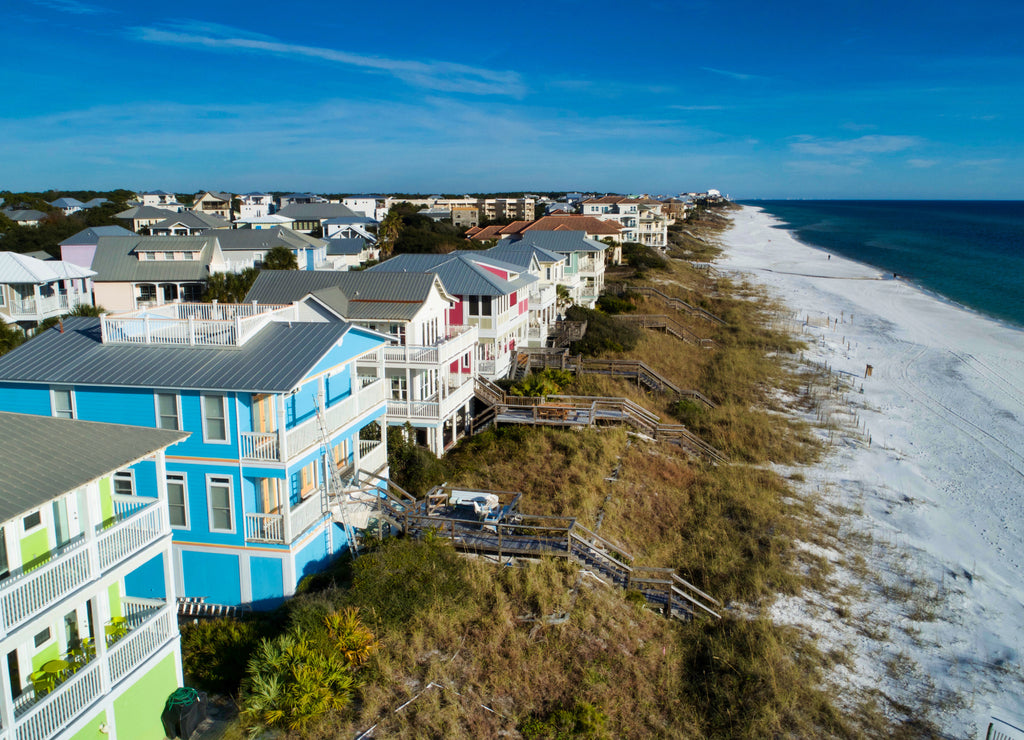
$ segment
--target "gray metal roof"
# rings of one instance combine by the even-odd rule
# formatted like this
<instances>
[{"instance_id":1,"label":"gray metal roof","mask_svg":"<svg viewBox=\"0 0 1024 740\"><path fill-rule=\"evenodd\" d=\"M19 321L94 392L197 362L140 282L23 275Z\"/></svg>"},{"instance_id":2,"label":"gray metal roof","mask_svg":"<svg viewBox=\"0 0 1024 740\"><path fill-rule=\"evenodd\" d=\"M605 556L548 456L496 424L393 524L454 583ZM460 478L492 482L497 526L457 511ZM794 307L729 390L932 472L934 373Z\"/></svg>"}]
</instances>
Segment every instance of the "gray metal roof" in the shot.
<instances>
[{"instance_id":1,"label":"gray metal roof","mask_svg":"<svg viewBox=\"0 0 1024 740\"><path fill-rule=\"evenodd\" d=\"M152 206L140 205L115 214L114 218L127 219L162 219L171 217L177 215L179 212L175 210Z\"/></svg>"},{"instance_id":2,"label":"gray metal roof","mask_svg":"<svg viewBox=\"0 0 1024 740\"><path fill-rule=\"evenodd\" d=\"M326 220L333 218L348 218L361 216L344 205L339 203L309 203L305 204L291 204L279 210L275 215L289 218L300 221Z\"/></svg>"},{"instance_id":3,"label":"gray metal roof","mask_svg":"<svg viewBox=\"0 0 1024 740\"><path fill-rule=\"evenodd\" d=\"M102 344L99 319L82 317L65 320L63 333L54 328L0 357L0 381L84 385L277 393L291 391L352 325L342 322L318 323L271 323L239 348L227 348Z\"/></svg>"},{"instance_id":4,"label":"gray metal roof","mask_svg":"<svg viewBox=\"0 0 1024 740\"><path fill-rule=\"evenodd\" d=\"M185 237L158 236L154 237L102 237L98 240L91 267L97 273L94 282L144 282L173 281L203 281L209 276L208 268L213 252L215 237L211 235ZM138 260L138 252L185 252L199 252L197 259L168 261L158 260Z\"/></svg>"},{"instance_id":5,"label":"gray metal roof","mask_svg":"<svg viewBox=\"0 0 1024 740\"><path fill-rule=\"evenodd\" d=\"M536 256L539 263L554 263L566 261L566 256L549 250L528 242L528 240L514 242L508 239L502 239L496 246L483 251L499 259L518 265L522 268L526 268L530 265L532 257Z\"/></svg>"},{"instance_id":6,"label":"gray metal roof","mask_svg":"<svg viewBox=\"0 0 1024 740\"><path fill-rule=\"evenodd\" d=\"M189 211L184 211L179 213L175 213L171 216L151 226L150 229L168 228L178 224L195 229L227 229L231 227L231 222L216 215Z\"/></svg>"},{"instance_id":7,"label":"gray metal roof","mask_svg":"<svg viewBox=\"0 0 1024 740\"><path fill-rule=\"evenodd\" d=\"M283 246L289 249L303 249L322 246L327 242L284 227L276 227L272 229L219 229L206 235L216 238L222 251L245 251L268 250L277 246Z\"/></svg>"},{"instance_id":8,"label":"gray metal roof","mask_svg":"<svg viewBox=\"0 0 1024 740\"><path fill-rule=\"evenodd\" d=\"M574 252L604 252L609 247L601 242L586 237L585 232L564 230L558 231L531 231L522 232L521 239L516 242L531 244L553 252L563 253Z\"/></svg>"},{"instance_id":9,"label":"gray metal roof","mask_svg":"<svg viewBox=\"0 0 1024 740\"><path fill-rule=\"evenodd\" d=\"M11 220L16 222L27 221L36 221L44 219L47 214L41 211L33 209L5 209L1 212Z\"/></svg>"},{"instance_id":10,"label":"gray metal roof","mask_svg":"<svg viewBox=\"0 0 1024 740\"><path fill-rule=\"evenodd\" d=\"M245 298L245 303L254 301L271 304L298 301L311 294L348 320L408 320L415 316L434 289L438 276L431 273L376 273L369 271L273 271L263 270Z\"/></svg>"},{"instance_id":11,"label":"gray metal roof","mask_svg":"<svg viewBox=\"0 0 1024 740\"><path fill-rule=\"evenodd\" d=\"M186 438L189 433L175 431L0 412L0 437L3 441L3 453L0 457L0 522L7 521L31 511L64 494L130 465L159 450Z\"/></svg>"},{"instance_id":12,"label":"gray metal roof","mask_svg":"<svg viewBox=\"0 0 1024 740\"><path fill-rule=\"evenodd\" d=\"M350 255L359 255L366 247L366 240L362 238L335 238L327 240L327 253L329 256Z\"/></svg>"},{"instance_id":13,"label":"gray metal roof","mask_svg":"<svg viewBox=\"0 0 1024 740\"><path fill-rule=\"evenodd\" d=\"M487 295L494 296L510 294L521 286L503 279L478 264L483 262L499 268L520 273L521 268L486 256L476 251L463 250L445 254L401 254L368 269L367 272L431 272L441 277L443 284L449 293L456 295ZM535 277L529 276L527 283L535 281Z\"/></svg>"},{"instance_id":14,"label":"gray metal roof","mask_svg":"<svg viewBox=\"0 0 1024 740\"><path fill-rule=\"evenodd\" d=\"M95 245L101 236L137 236L137 234L123 227L114 225L116 226L105 226L89 227L66 239L58 244L62 246L85 245Z\"/></svg>"},{"instance_id":15,"label":"gray metal roof","mask_svg":"<svg viewBox=\"0 0 1024 740\"><path fill-rule=\"evenodd\" d=\"M53 207L59 208L78 207L82 207L84 203L74 198L68 197L63 197L49 203Z\"/></svg>"}]
</instances>

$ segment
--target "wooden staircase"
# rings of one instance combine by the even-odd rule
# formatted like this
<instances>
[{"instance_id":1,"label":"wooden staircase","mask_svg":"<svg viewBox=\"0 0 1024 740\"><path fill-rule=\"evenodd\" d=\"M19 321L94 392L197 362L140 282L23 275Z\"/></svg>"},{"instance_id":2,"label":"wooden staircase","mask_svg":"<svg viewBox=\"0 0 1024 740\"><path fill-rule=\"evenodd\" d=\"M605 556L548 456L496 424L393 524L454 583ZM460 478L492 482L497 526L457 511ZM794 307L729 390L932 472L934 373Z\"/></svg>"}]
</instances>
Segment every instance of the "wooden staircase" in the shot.
<instances>
[{"instance_id":1,"label":"wooden staircase","mask_svg":"<svg viewBox=\"0 0 1024 740\"><path fill-rule=\"evenodd\" d=\"M693 305L681 299L670 296L655 288L651 287L630 286L621 284L606 285L607 290L619 293L626 293L630 292L642 295L654 297L684 313L721 325L727 324L724 320L712 313L702 308Z\"/></svg>"},{"instance_id":2,"label":"wooden staircase","mask_svg":"<svg viewBox=\"0 0 1024 740\"><path fill-rule=\"evenodd\" d=\"M713 340L700 337L671 317L666 315L644 314L620 314L616 317L628 324L663 331L685 342L709 349L714 348L715 344Z\"/></svg>"}]
</instances>

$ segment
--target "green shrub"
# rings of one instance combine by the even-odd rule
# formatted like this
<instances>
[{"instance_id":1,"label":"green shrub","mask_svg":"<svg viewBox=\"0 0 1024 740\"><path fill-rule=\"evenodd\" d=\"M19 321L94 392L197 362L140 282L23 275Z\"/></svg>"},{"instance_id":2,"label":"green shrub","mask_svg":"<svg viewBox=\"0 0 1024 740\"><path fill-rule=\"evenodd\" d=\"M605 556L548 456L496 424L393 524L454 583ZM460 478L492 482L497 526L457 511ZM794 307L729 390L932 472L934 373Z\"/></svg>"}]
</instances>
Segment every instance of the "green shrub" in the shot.
<instances>
[{"instance_id":1,"label":"green shrub","mask_svg":"<svg viewBox=\"0 0 1024 740\"><path fill-rule=\"evenodd\" d=\"M518 728L525 740L574 740L578 738L597 740L610 737L606 728L607 718L598 708L588 702L578 701L570 707L557 708L544 717L531 717L521 722Z\"/></svg>"},{"instance_id":2,"label":"green shrub","mask_svg":"<svg viewBox=\"0 0 1024 740\"><path fill-rule=\"evenodd\" d=\"M436 605L445 605L454 609L471 594L467 561L460 557L450 545L443 541L431 543L406 540L391 540L385 542L377 549L360 557L354 564L353 582L346 598L347 603L361 608L364 614L373 615L386 626L397 628L406 624L415 614L432 608Z\"/></svg>"},{"instance_id":3,"label":"green shrub","mask_svg":"<svg viewBox=\"0 0 1024 740\"><path fill-rule=\"evenodd\" d=\"M608 293L604 293L598 298L596 308L608 314L616 314L632 312L636 310L636 306L629 297L629 294L619 295Z\"/></svg>"},{"instance_id":4,"label":"green shrub","mask_svg":"<svg viewBox=\"0 0 1024 740\"><path fill-rule=\"evenodd\" d=\"M546 368L540 372L531 374L513 385L510 389L511 395L522 397L544 397L561 393L564 388L573 382L574 378L573 373L555 368Z\"/></svg>"},{"instance_id":5,"label":"green shrub","mask_svg":"<svg viewBox=\"0 0 1024 740\"><path fill-rule=\"evenodd\" d=\"M649 269L666 269L668 264L666 259L660 255L653 249L640 243L632 242L627 242L622 245L622 252L624 260L639 272Z\"/></svg>"},{"instance_id":6,"label":"green shrub","mask_svg":"<svg viewBox=\"0 0 1024 740\"><path fill-rule=\"evenodd\" d=\"M573 343L571 350L574 354L594 356L607 352L619 352L633 350L642 334L640 330L607 314L573 305L567 312L567 318L572 321L587 321L586 332L582 340Z\"/></svg>"},{"instance_id":7,"label":"green shrub","mask_svg":"<svg viewBox=\"0 0 1024 740\"><path fill-rule=\"evenodd\" d=\"M183 669L189 683L208 691L225 694L235 694L244 676L248 659L264 634L263 625L255 620L242 620L234 618L223 618L182 625L182 659Z\"/></svg>"},{"instance_id":8,"label":"green shrub","mask_svg":"<svg viewBox=\"0 0 1024 740\"><path fill-rule=\"evenodd\" d=\"M388 427L388 459L391 479L413 495L422 496L432 487L445 481L448 476L448 469L445 462L436 458L430 450L417 445L413 439L414 429L408 422L404 427Z\"/></svg>"}]
</instances>

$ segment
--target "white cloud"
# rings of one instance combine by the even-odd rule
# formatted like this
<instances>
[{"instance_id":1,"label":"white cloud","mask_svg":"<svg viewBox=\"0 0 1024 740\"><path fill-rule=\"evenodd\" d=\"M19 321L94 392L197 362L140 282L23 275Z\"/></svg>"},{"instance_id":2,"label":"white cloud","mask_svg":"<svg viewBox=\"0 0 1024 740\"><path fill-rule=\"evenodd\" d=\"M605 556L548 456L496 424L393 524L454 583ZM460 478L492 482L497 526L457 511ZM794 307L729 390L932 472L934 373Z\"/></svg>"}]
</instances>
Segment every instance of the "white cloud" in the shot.
<instances>
[{"instance_id":1,"label":"white cloud","mask_svg":"<svg viewBox=\"0 0 1024 740\"><path fill-rule=\"evenodd\" d=\"M761 80L769 79L766 77L747 73L743 73L715 68L707 67L701 67L702 70L710 72L740 81Z\"/></svg>"},{"instance_id":2,"label":"white cloud","mask_svg":"<svg viewBox=\"0 0 1024 740\"><path fill-rule=\"evenodd\" d=\"M871 135L845 140L823 139L805 135L793 137L790 143L790 148L797 153L816 156L847 156L865 154L892 153L912 148L920 144L922 140L913 136Z\"/></svg>"},{"instance_id":3,"label":"white cloud","mask_svg":"<svg viewBox=\"0 0 1024 740\"><path fill-rule=\"evenodd\" d=\"M907 163L910 167L918 169L925 169L933 167L939 164L939 160L918 158L912 158L907 160Z\"/></svg>"},{"instance_id":4,"label":"white cloud","mask_svg":"<svg viewBox=\"0 0 1024 740\"><path fill-rule=\"evenodd\" d=\"M45 7L65 13L80 15L96 14L109 12L108 9L83 2L79 0L30 0L33 4Z\"/></svg>"},{"instance_id":5,"label":"white cloud","mask_svg":"<svg viewBox=\"0 0 1024 740\"><path fill-rule=\"evenodd\" d=\"M374 73L389 74L413 86L447 92L521 97L527 92L520 76L514 71L498 71L451 62L404 60L358 54L335 49L286 43L270 37L241 32L229 27L205 25L185 26L175 24L167 27L138 27L131 29L132 36L143 41L173 46L187 46L218 51L263 53L281 56L319 60L346 65Z\"/></svg>"}]
</instances>

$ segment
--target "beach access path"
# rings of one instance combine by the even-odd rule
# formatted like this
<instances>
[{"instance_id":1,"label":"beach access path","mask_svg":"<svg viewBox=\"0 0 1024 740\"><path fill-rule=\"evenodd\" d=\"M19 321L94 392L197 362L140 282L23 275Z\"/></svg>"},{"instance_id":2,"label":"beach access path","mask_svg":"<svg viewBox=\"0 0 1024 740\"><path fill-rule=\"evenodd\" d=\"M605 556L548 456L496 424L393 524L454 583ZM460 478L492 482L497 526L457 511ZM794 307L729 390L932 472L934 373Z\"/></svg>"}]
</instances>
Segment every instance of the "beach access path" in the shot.
<instances>
[{"instance_id":1,"label":"beach access path","mask_svg":"<svg viewBox=\"0 0 1024 740\"><path fill-rule=\"evenodd\" d=\"M850 647L854 665L836 668L839 679L864 689L878 687L889 697L912 705L931 704L932 718L951 737L969 737L992 706L1024 717L1024 332L936 297L895 276L798 242L775 218L752 206L733 213L733 227L722 236L725 253L715 266L763 285L788 308L792 325L810 345L804 356L853 381L857 414L872 445L839 444L816 469L805 471L807 488L821 491L826 500L853 510L846 530L870 534L874 545L867 546L869 594L844 621L827 603L812 604L800 597L779 600L773 613L777 620L805 625L827 642ZM831 555L840 578L858 579L841 546ZM909 602L932 605L934 612L913 607Z\"/></svg>"}]
</instances>

